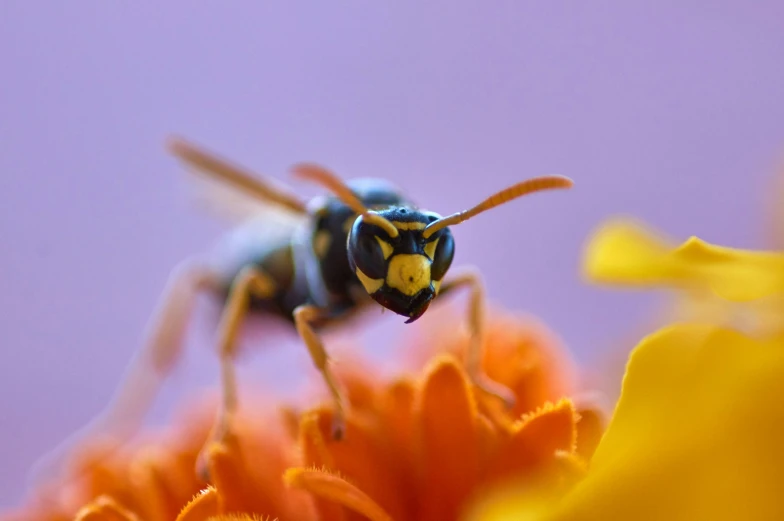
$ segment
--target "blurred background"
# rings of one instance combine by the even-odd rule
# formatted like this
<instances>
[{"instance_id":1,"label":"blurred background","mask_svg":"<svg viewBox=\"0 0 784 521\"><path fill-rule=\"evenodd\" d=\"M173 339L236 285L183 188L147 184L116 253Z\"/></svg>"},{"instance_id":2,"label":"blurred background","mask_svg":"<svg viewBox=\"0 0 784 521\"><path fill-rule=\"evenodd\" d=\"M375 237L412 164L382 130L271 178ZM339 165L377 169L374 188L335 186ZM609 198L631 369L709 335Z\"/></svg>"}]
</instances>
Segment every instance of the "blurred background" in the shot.
<instances>
[{"instance_id":1,"label":"blurred background","mask_svg":"<svg viewBox=\"0 0 784 521\"><path fill-rule=\"evenodd\" d=\"M772 177L784 158L784 4L776 1L661 2L407 2L192 2L66 3L5 0L0 8L0 332L0 507L18 503L24 490L23 476L35 459L92 418L106 404L140 340L143 329L173 266L187 256L207 250L227 228L187 203L180 167L162 148L169 133L184 135L262 174L284 179L287 167L300 160L321 161L346 177L377 176L394 180L425 207L445 214L460 210L516 180L546 173L569 175L577 183L572 191L536 194L457 227L456 265L476 265L484 272L490 298L505 306L537 315L559 334L588 374L633 347L625 343L649 317L653 295L606 290L585 284L580 277L580 252L591 231L607 216L630 213L680 240L692 235L736 247L766 247ZM308 362L304 349L290 333L257 334L247 341L260 352L247 360L254 379L281 393L295 386ZM153 417L165 417L168 405L187 390L216 382L209 310L196 315L185 362L168 383ZM405 328L401 316L374 314L364 333L380 350L379 331L391 337L429 325L426 318ZM314 187L293 184L305 197L318 193Z\"/></svg>"}]
</instances>

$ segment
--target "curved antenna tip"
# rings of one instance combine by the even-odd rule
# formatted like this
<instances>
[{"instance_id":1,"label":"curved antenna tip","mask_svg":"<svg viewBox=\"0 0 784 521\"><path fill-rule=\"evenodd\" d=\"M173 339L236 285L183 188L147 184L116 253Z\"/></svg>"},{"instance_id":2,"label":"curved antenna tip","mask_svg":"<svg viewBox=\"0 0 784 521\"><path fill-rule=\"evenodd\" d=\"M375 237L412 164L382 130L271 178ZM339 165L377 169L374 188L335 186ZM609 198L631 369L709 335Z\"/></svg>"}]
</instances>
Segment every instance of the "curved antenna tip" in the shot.
<instances>
[{"instance_id":1,"label":"curved antenna tip","mask_svg":"<svg viewBox=\"0 0 784 521\"><path fill-rule=\"evenodd\" d=\"M448 226L459 224L481 213L509 202L524 195L545 190L571 188L574 184L573 180L568 177L560 175L545 175L523 181L508 187L492 195L471 209L441 218L428 224L423 232L423 237L428 238L438 231Z\"/></svg>"},{"instance_id":2,"label":"curved antenna tip","mask_svg":"<svg viewBox=\"0 0 784 521\"><path fill-rule=\"evenodd\" d=\"M574 180L570 177L558 174L555 174L546 176L543 177L550 178L553 180L557 180L561 182L561 187L566 188L570 188L574 186Z\"/></svg>"}]
</instances>

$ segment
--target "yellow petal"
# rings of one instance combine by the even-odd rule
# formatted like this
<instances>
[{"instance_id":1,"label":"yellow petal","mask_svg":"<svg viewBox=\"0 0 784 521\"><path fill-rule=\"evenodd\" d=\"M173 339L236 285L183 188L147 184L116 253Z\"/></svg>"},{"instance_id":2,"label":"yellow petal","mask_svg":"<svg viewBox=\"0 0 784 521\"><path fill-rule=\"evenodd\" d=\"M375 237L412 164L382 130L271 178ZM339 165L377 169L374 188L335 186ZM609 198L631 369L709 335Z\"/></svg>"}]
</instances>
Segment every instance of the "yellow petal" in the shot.
<instances>
[{"instance_id":1,"label":"yellow petal","mask_svg":"<svg viewBox=\"0 0 784 521\"><path fill-rule=\"evenodd\" d=\"M677 246L667 238L633 221L619 219L609 221L596 232L589 242L585 252L584 271L588 278L595 282L641 287L666 286L685 288L708 289L720 297L730 301L745 302L767 297L784 292L784 253L743 250L713 245L694 237Z\"/></svg>"},{"instance_id":2,"label":"yellow petal","mask_svg":"<svg viewBox=\"0 0 784 521\"><path fill-rule=\"evenodd\" d=\"M590 460L604 432L604 425L605 419L602 413L598 409L586 407L579 410L578 413L579 419L576 426L577 433L576 440L576 450L579 455L586 460Z\"/></svg>"},{"instance_id":3,"label":"yellow petal","mask_svg":"<svg viewBox=\"0 0 784 521\"><path fill-rule=\"evenodd\" d=\"M678 326L665 329L644 340L631 357L617 409L605 435L595 453L588 476L547 519L568 520L687 520L784 519L784 496L780 493L784 479L784 377L784 342L754 340L731 330L699 326Z\"/></svg>"},{"instance_id":4,"label":"yellow petal","mask_svg":"<svg viewBox=\"0 0 784 521\"><path fill-rule=\"evenodd\" d=\"M673 265L668 255L671 249L670 240L632 220L620 219L613 219L601 226L590 239L584 253L584 271L588 278L596 282L615 284L656 285L667 277L675 278L677 266Z\"/></svg>"},{"instance_id":5,"label":"yellow petal","mask_svg":"<svg viewBox=\"0 0 784 521\"><path fill-rule=\"evenodd\" d=\"M392 521L391 517L367 495L352 484L337 476L320 470L299 468L293 468L285 472L284 479L292 487L303 489L320 498L328 500L343 506L363 515L371 521Z\"/></svg>"},{"instance_id":6,"label":"yellow petal","mask_svg":"<svg viewBox=\"0 0 784 521\"><path fill-rule=\"evenodd\" d=\"M465 521L545 521L551 515L552 505L558 498L557 493L559 492L545 486L541 486L535 481L525 479L521 481L512 481L500 486L487 490L468 505L461 518ZM601 515L596 520L601 521Z\"/></svg>"}]
</instances>

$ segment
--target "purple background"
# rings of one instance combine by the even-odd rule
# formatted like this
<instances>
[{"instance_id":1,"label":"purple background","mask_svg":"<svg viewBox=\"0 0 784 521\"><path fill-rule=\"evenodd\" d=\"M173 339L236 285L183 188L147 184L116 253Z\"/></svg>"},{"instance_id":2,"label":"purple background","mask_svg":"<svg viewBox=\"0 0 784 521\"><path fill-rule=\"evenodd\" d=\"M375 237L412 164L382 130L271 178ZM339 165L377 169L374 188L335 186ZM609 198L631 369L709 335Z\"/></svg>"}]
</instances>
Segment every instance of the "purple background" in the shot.
<instances>
[{"instance_id":1,"label":"purple background","mask_svg":"<svg viewBox=\"0 0 784 521\"><path fill-rule=\"evenodd\" d=\"M205 250L222 232L222 224L193 210L183 194L179 166L162 151L162 140L172 131L188 136L260 172L280 176L296 160L318 160L345 175L393 178L427 207L446 214L464 208L516 179L544 173L562 173L577 181L572 192L533 196L456 228L458 264L478 264L485 274L491 297L511 307L536 313L556 329L587 368L598 368L605 352L646 317L650 297L602 290L582 285L578 271L581 247L590 230L608 215L630 212L681 238L691 235L738 246L763 245L763 197L784 145L784 6L781 2L647 2L518 2L409 2L407 6L381 2L211 2L62 2L5 0L0 7L0 216L0 315L3 351L0 366L0 505L16 503L22 494L24 473L37 456L89 420L106 402L131 355L170 269L185 256ZM264 344L285 344L253 359L254 377L280 390L295 381L308 359L292 337L276 335ZM167 387L165 397L215 381L208 321L201 321L189 343L189 359ZM400 318L386 313L375 329L396 334L404 329Z\"/></svg>"}]
</instances>

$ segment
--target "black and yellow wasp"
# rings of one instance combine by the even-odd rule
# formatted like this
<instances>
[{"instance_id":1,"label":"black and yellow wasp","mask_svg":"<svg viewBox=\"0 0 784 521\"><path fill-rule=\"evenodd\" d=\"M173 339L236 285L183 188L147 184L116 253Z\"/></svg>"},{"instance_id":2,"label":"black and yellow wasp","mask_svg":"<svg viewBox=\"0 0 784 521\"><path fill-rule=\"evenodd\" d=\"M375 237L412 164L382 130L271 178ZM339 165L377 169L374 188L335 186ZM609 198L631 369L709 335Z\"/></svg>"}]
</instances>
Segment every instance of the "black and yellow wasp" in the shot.
<instances>
[{"instance_id":1,"label":"black and yellow wasp","mask_svg":"<svg viewBox=\"0 0 784 521\"><path fill-rule=\"evenodd\" d=\"M131 423L143 412L157 385L176 361L194 298L201 291L221 296L224 306L217 333L221 370L222 401L213 436L219 437L225 432L237 405L234 363L236 337L243 317L252 311L280 316L291 322L300 335L334 400L337 438L342 435L345 404L339 386L331 371L328 356L319 335L320 326L341 320L374 302L404 317L409 324L422 316L437 297L464 285L471 289L468 323L472 338L466 363L469 374L479 388L508 402L512 400L511 392L483 376L479 364L484 307L483 287L476 271L465 270L452 278L447 277L456 248L450 228L496 206L536 191L571 187L572 181L562 176L544 176L523 181L492 195L473 208L444 217L419 208L391 183L377 179L357 179L345 182L323 167L313 164L298 164L291 169L296 177L325 187L331 193L305 203L286 187L270 179L263 179L183 139L171 138L167 146L205 190L200 192L241 218L242 223L208 259L188 259L174 270L138 360L102 419L109 428Z\"/></svg>"}]
</instances>

